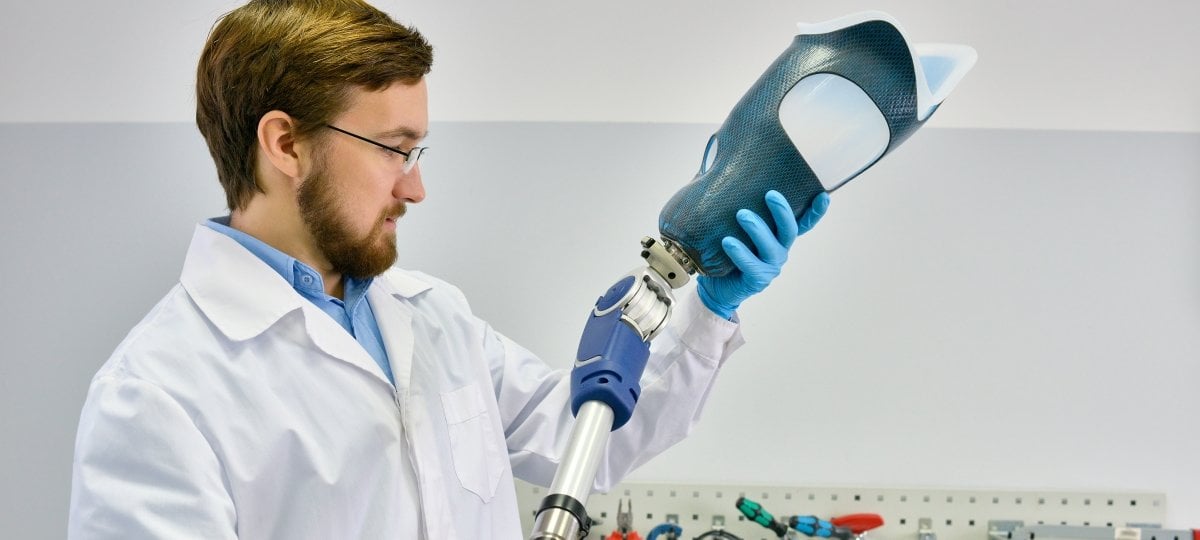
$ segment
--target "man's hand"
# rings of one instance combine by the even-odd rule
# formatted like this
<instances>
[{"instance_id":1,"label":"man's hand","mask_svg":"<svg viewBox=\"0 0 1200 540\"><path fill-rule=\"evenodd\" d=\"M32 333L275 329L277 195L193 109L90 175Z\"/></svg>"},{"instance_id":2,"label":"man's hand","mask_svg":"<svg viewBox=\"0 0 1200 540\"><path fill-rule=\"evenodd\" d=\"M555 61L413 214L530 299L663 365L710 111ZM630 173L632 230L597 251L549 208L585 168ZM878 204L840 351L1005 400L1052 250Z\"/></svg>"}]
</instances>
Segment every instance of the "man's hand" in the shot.
<instances>
[{"instance_id":1,"label":"man's hand","mask_svg":"<svg viewBox=\"0 0 1200 540\"><path fill-rule=\"evenodd\" d=\"M702 301L711 311L728 320L744 300L764 290L779 273L788 256L788 251L797 236L805 233L817 224L828 208L829 198L828 193L821 193L813 201L811 206L798 221L794 220L790 205L780 192L772 190L766 194L765 201L778 228L775 234L761 217L752 211L744 209L738 211L736 218L757 249L758 256L739 240L730 236L722 239L722 248L739 270L718 279L705 276L697 277L697 290Z\"/></svg>"}]
</instances>

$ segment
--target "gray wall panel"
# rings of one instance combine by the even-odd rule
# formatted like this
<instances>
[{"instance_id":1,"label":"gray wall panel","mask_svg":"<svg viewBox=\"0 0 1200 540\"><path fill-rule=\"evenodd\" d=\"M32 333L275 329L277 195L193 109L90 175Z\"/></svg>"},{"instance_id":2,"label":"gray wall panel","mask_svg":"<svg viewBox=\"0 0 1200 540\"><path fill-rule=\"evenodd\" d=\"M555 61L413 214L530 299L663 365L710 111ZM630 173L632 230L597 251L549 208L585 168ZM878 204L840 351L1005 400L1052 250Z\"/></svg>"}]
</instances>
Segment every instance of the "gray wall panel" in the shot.
<instances>
[{"instance_id":1,"label":"gray wall panel","mask_svg":"<svg viewBox=\"0 0 1200 540\"><path fill-rule=\"evenodd\" d=\"M0 294L4 307L0 320L0 371L0 464L0 527L6 538L60 538L64 536L74 435L90 377L128 331L177 279L193 221L220 213L224 205L208 154L195 127L181 124L31 125L0 124L0 250L6 263L0 267Z\"/></svg>"},{"instance_id":2,"label":"gray wall panel","mask_svg":"<svg viewBox=\"0 0 1200 540\"><path fill-rule=\"evenodd\" d=\"M746 303L742 312L749 344L727 366L702 423L690 439L636 473L636 479L695 482L1159 490L1167 492L1173 526L1199 523L1200 439L1192 428L1200 400L1194 384L1200 371L1200 135L927 129L835 196L827 220L797 244L786 272L767 293ZM193 224L224 209L208 152L193 126L182 124L0 124L0 250L7 264L0 266L0 357L0 530L20 539L63 536L74 431L89 379L123 336L176 280ZM616 277L638 263L637 239L655 231L658 206L693 173L711 126L658 124L435 123L423 167L429 197L406 216L400 227L401 266L429 271L461 286L479 314L553 364L568 366L587 308ZM742 458L712 466L713 447L734 451ZM812 441L815 432L844 443Z\"/></svg>"}]
</instances>

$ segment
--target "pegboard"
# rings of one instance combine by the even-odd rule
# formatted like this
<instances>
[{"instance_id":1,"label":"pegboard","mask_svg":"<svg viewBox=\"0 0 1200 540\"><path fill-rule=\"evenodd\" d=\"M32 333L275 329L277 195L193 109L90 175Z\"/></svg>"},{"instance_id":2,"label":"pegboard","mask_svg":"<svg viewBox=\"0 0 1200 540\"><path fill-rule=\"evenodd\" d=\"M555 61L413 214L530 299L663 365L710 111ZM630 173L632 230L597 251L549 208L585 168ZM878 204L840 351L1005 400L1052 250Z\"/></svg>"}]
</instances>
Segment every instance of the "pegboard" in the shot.
<instances>
[{"instance_id":1,"label":"pegboard","mask_svg":"<svg viewBox=\"0 0 1200 540\"><path fill-rule=\"evenodd\" d=\"M924 533L934 535L927 540L989 540L989 521L1020 521L1030 524L1122 527L1128 525L1160 526L1166 515L1166 496L1159 493L909 489L883 488L838 488L630 483L620 485L609 493L592 495L586 505L590 516L601 521L587 538L604 538L614 529L619 498L632 502L634 527L644 537L651 528L666 521L668 514L677 516L686 538L691 539L721 523L725 530L747 540L766 540L776 538L770 531L741 517L734 503L741 495L754 500L775 516L814 515L824 518L847 514L865 512L880 514L886 524L868 534L868 538L880 540L918 540ZM518 480L517 491L524 533L531 531L535 511L548 490Z\"/></svg>"}]
</instances>

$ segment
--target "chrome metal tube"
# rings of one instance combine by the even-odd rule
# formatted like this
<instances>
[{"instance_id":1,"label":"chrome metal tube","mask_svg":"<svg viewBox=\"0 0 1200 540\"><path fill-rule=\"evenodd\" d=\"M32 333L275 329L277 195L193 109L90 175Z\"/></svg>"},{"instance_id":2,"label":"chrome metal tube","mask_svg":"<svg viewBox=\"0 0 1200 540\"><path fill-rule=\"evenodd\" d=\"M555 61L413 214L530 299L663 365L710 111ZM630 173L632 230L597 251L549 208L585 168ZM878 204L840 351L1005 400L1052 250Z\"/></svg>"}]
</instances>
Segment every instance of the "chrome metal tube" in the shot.
<instances>
[{"instance_id":1,"label":"chrome metal tube","mask_svg":"<svg viewBox=\"0 0 1200 540\"><path fill-rule=\"evenodd\" d=\"M594 483L600 462L612 429L614 413L608 405L599 401L588 401L580 407L568 443L549 491L549 495L562 494L576 499L581 505L585 505ZM583 525L571 513L559 508L551 508L538 513L529 540L576 540Z\"/></svg>"},{"instance_id":2,"label":"chrome metal tube","mask_svg":"<svg viewBox=\"0 0 1200 540\"><path fill-rule=\"evenodd\" d=\"M611 432L614 416L612 409L607 405L599 401L590 401L583 404L580 408L566 449L550 488L550 494L564 494L572 497L585 504L593 486L600 461Z\"/></svg>"},{"instance_id":3,"label":"chrome metal tube","mask_svg":"<svg viewBox=\"0 0 1200 540\"><path fill-rule=\"evenodd\" d=\"M599 466L614 424L615 414L611 406L594 398L580 406L565 450L548 493L537 513L529 540L574 540L589 527L585 506L594 484ZM665 327L671 315L674 299L671 290L685 283L693 269L685 269L666 248L647 237L643 242L643 256L651 266L634 270L610 291L623 284L627 289L618 301L597 303L592 319L605 316L615 309L621 309L621 319L647 343ZM631 376L641 377L646 357L642 354L638 360L641 364ZM593 358L580 358L575 369ZM629 275L636 280L630 288Z\"/></svg>"},{"instance_id":4,"label":"chrome metal tube","mask_svg":"<svg viewBox=\"0 0 1200 540\"><path fill-rule=\"evenodd\" d=\"M528 540L578 540L581 529L581 525L572 513L559 508L550 508L538 514L534 524L533 530Z\"/></svg>"}]
</instances>

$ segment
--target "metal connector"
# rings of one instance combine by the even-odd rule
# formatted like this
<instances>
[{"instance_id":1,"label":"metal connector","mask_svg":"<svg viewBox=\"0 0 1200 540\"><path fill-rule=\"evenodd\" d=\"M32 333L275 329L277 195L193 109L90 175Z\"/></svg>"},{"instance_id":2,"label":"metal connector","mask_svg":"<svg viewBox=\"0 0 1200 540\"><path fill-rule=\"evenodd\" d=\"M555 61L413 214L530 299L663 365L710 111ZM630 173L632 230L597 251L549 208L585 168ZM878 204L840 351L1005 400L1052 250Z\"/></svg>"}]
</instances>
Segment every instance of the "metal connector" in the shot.
<instances>
[{"instance_id":1,"label":"metal connector","mask_svg":"<svg viewBox=\"0 0 1200 540\"><path fill-rule=\"evenodd\" d=\"M677 246L668 240L657 241L650 237L644 237L641 242L643 248L641 255L650 267L656 272L674 289L681 287L687 283L690 275L697 272L697 267L685 253Z\"/></svg>"}]
</instances>

